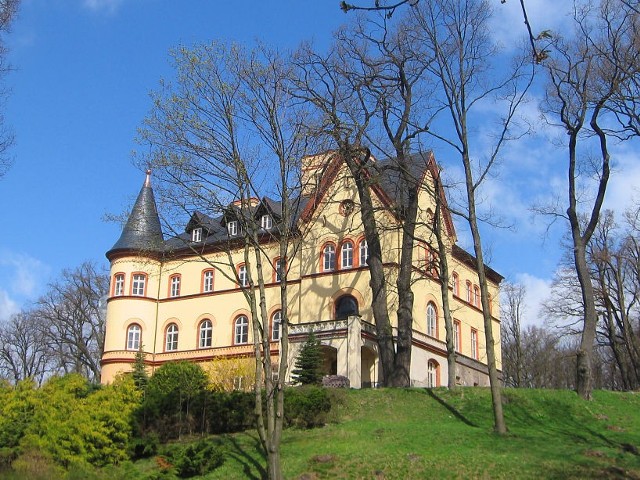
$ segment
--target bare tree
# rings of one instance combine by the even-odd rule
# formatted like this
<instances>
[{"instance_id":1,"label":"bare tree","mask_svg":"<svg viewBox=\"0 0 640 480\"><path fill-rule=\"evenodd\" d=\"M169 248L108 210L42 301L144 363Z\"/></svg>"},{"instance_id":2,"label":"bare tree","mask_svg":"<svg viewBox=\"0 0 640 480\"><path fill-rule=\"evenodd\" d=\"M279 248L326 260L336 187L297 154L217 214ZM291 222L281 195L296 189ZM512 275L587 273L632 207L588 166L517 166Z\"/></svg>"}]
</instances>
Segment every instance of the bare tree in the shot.
<instances>
[{"instance_id":1,"label":"bare tree","mask_svg":"<svg viewBox=\"0 0 640 480\"><path fill-rule=\"evenodd\" d=\"M526 307L525 303L526 293L526 289L522 284L509 283L501 285L501 327L502 349L503 375L503 381L507 386L518 387L522 387L524 384L523 378L525 374L523 354L522 329L522 320Z\"/></svg>"},{"instance_id":2,"label":"bare tree","mask_svg":"<svg viewBox=\"0 0 640 480\"><path fill-rule=\"evenodd\" d=\"M7 49L4 36L9 32L11 24L17 13L20 2L20 0L0 0L0 81L10 69L7 59ZM5 124L4 115L0 114L0 179L4 176L11 164L11 158L9 154L9 148L14 144L14 137L11 131ZM2 86L0 86L0 105L6 100L7 90Z\"/></svg>"},{"instance_id":3,"label":"bare tree","mask_svg":"<svg viewBox=\"0 0 640 480\"><path fill-rule=\"evenodd\" d=\"M576 392L585 399L591 398L593 371L592 364L597 322L596 300L587 259L587 248L598 223L610 175L610 157L609 142L613 139L624 140L638 134L636 119L640 68L638 41L638 15L623 2L616 0L602 0L598 6L587 4L575 4L573 15L573 29L566 38L557 35L551 43L549 57L544 63L548 79L545 113L548 121L563 128L567 132L568 174L568 193L566 214L555 213L564 216L570 225L574 268L579 281L583 308L580 346L577 353ZM586 184L591 179L596 193L586 199L580 188L581 182ZM589 152L591 146L597 150L593 157ZM586 222L580 221L583 214Z\"/></svg>"},{"instance_id":4,"label":"bare tree","mask_svg":"<svg viewBox=\"0 0 640 480\"><path fill-rule=\"evenodd\" d=\"M29 311L23 311L12 316L7 323L0 324L0 372L4 371L5 375L16 383L27 378L31 378L40 384L50 369L50 348L44 336L38 318Z\"/></svg>"},{"instance_id":5,"label":"bare tree","mask_svg":"<svg viewBox=\"0 0 640 480\"><path fill-rule=\"evenodd\" d=\"M59 370L65 373L73 372L82 374L92 381L98 381L100 377L100 362L103 350L105 327L104 303L109 287L109 275L92 263L86 262L72 270L64 270L58 280L50 284L48 290L39 300L33 313L39 320L45 340L51 350L52 358Z\"/></svg>"},{"instance_id":6,"label":"bare tree","mask_svg":"<svg viewBox=\"0 0 640 480\"><path fill-rule=\"evenodd\" d=\"M478 272L484 321L488 366L492 395L496 431L501 434L506 432L502 409L499 378L497 371L492 317L489 306L489 296L479 224L477 199L485 179L490 175L499 159L500 150L504 143L520 136L523 132L514 133L515 115L533 78L533 68L523 59L514 62L513 69L502 75L498 73L495 62L500 53L488 34L492 11L488 2L482 0L461 2L453 0L438 0L430 2L422 2L410 11L414 26L415 42L424 46L428 72L438 88L436 109L444 115L439 117L444 128L431 128L428 133L435 139L452 148L459 156L464 172L465 193L461 208L454 212L462 216L468 224L473 239L476 267ZM504 108L496 130L492 135L494 142L484 157L473 143L471 133L474 120L472 113L477 105L491 96Z\"/></svg>"},{"instance_id":7,"label":"bare tree","mask_svg":"<svg viewBox=\"0 0 640 480\"><path fill-rule=\"evenodd\" d=\"M306 154L307 139L299 133L304 121L304 110L293 102L286 87L290 68L281 55L264 47L247 50L239 46L212 43L174 51L177 79L176 85L164 84L162 91L154 95L154 107L140 133L141 141L150 144L151 154L142 160L153 166L162 180L161 189L165 211L176 210L182 214L196 209L200 211L192 220L201 219L208 235L217 235L216 247L226 254L216 259L207 240L196 244L179 235L173 244L178 252L187 250L192 257L211 264L217 271L240 285L251 315L256 370L255 397L256 424L260 440L267 455L267 474L270 479L281 479L280 445L283 422L283 385L287 371L288 350L287 269L298 253L300 233L296 221L301 204L298 161ZM282 311L277 375L273 375L268 311L265 274L275 253L279 255L280 299ZM270 199L255 200L266 194L278 199L272 229L266 230L257 216L259 208L270 203ZM235 233L213 231L212 216L239 223ZM242 275L235 267L240 255L244 264Z\"/></svg>"}]
</instances>

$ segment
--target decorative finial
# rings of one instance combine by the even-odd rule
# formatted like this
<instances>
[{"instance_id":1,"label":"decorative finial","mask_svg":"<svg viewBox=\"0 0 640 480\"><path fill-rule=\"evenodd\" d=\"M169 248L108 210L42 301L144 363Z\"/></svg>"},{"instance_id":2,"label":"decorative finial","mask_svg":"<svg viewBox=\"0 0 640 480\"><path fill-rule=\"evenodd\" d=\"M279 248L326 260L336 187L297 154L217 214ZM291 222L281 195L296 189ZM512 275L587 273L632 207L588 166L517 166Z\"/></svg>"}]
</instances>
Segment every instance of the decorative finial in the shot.
<instances>
[{"instance_id":1,"label":"decorative finial","mask_svg":"<svg viewBox=\"0 0 640 480\"><path fill-rule=\"evenodd\" d=\"M149 187L150 185L150 181L151 169L147 169L146 172L146 177L144 185L145 187Z\"/></svg>"}]
</instances>

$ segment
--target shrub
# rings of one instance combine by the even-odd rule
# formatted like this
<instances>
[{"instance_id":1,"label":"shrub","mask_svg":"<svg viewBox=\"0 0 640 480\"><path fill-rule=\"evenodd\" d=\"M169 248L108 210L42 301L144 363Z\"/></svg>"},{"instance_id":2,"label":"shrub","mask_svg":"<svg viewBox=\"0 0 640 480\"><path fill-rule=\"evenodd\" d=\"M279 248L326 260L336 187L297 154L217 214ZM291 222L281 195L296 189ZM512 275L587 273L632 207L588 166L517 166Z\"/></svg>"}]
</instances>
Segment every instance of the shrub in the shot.
<instances>
[{"instance_id":1,"label":"shrub","mask_svg":"<svg viewBox=\"0 0 640 480\"><path fill-rule=\"evenodd\" d=\"M289 388L285 391L284 404L284 409L285 425L303 428L310 428L325 425L328 413L331 409L331 400L327 390L322 387L309 385L307 386Z\"/></svg>"},{"instance_id":2,"label":"shrub","mask_svg":"<svg viewBox=\"0 0 640 480\"><path fill-rule=\"evenodd\" d=\"M159 437L155 432L141 437L135 437L130 441L128 451L129 449L129 455L132 460L136 460L153 456L157 454L159 445Z\"/></svg>"},{"instance_id":3,"label":"shrub","mask_svg":"<svg viewBox=\"0 0 640 480\"><path fill-rule=\"evenodd\" d=\"M209 440L202 440L196 443L192 443L185 446L174 445L167 450L166 456L174 468L178 476L182 478L189 478L198 475L204 475L212 471L222 465L225 459L222 449L215 443Z\"/></svg>"}]
</instances>

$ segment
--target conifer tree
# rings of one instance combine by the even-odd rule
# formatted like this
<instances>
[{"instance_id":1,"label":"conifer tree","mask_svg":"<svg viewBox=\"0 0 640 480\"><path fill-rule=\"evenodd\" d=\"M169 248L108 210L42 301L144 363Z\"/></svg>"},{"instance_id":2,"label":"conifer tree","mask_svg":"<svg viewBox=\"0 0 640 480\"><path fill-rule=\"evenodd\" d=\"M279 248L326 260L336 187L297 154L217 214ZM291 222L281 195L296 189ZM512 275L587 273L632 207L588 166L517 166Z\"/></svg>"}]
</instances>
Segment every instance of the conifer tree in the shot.
<instances>
[{"instance_id":1,"label":"conifer tree","mask_svg":"<svg viewBox=\"0 0 640 480\"><path fill-rule=\"evenodd\" d=\"M292 375L294 382L303 385L316 384L320 384L322 379L322 373L321 369L322 363L322 354L320 348L320 343L316 338L314 333L312 332L303 346L295 362L295 367L292 371Z\"/></svg>"},{"instance_id":2,"label":"conifer tree","mask_svg":"<svg viewBox=\"0 0 640 480\"><path fill-rule=\"evenodd\" d=\"M142 345L136 354L135 359L133 367L132 375L135 385L139 390L144 391L148 383L149 377L146 371L145 364L145 355Z\"/></svg>"}]
</instances>

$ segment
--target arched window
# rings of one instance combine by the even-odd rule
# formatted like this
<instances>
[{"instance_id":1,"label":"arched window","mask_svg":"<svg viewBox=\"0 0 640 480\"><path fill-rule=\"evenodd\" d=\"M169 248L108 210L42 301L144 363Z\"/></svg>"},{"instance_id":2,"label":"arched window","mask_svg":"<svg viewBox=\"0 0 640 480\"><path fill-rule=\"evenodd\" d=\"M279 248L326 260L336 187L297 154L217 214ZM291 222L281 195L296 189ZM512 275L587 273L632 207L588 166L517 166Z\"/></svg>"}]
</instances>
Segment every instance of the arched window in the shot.
<instances>
[{"instance_id":1,"label":"arched window","mask_svg":"<svg viewBox=\"0 0 640 480\"><path fill-rule=\"evenodd\" d=\"M249 282L247 270L246 265L242 264L238 266L238 270L237 270L239 285L242 287L247 287L249 286Z\"/></svg>"},{"instance_id":2,"label":"arched window","mask_svg":"<svg viewBox=\"0 0 640 480\"><path fill-rule=\"evenodd\" d=\"M467 281L466 284L466 300L468 303L472 303L472 285L470 281Z\"/></svg>"},{"instance_id":3,"label":"arched window","mask_svg":"<svg viewBox=\"0 0 640 480\"><path fill-rule=\"evenodd\" d=\"M428 388L434 388L439 386L439 364L433 360L429 360L427 366L427 382Z\"/></svg>"},{"instance_id":4,"label":"arched window","mask_svg":"<svg viewBox=\"0 0 640 480\"><path fill-rule=\"evenodd\" d=\"M458 297L460 296L460 281L459 276L455 271L452 275L453 283L453 294Z\"/></svg>"},{"instance_id":5,"label":"arched window","mask_svg":"<svg viewBox=\"0 0 640 480\"><path fill-rule=\"evenodd\" d=\"M174 322L167 327L166 332L166 338L165 351L176 351L178 348L178 327Z\"/></svg>"},{"instance_id":6,"label":"arched window","mask_svg":"<svg viewBox=\"0 0 640 480\"><path fill-rule=\"evenodd\" d=\"M478 286L476 284L473 288L473 302L475 306L480 307L480 291Z\"/></svg>"},{"instance_id":7,"label":"arched window","mask_svg":"<svg viewBox=\"0 0 640 480\"><path fill-rule=\"evenodd\" d=\"M283 281L284 275L286 271L286 266L285 261L284 259L279 257L274 262L274 282L279 283Z\"/></svg>"},{"instance_id":8,"label":"arched window","mask_svg":"<svg viewBox=\"0 0 640 480\"><path fill-rule=\"evenodd\" d=\"M248 343L248 330L249 324L247 316L241 315L237 317L234 323L234 344L244 344Z\"/></svg>"},{"instance_id":9,"label":"arched window","mask_svg":"<svg viewBox=\"0 0 640 480\"><path fill-rule=\"evenodd\" d=\"M143 273L136 273L132 275L131 292L132 296L145 296L146 291L145 286L146 288L146 283L147 275Z\"/></svg>"},{"instance_id":10,"label":"arched window","mask_svg":"<svg viewBox=\"0 0 640 480\"><path fill-rule=\"evenodd\" d=\"M461 352L461 325L460 321L456 320L454 320L454 347L455 351L460 352Z\"/></svg>"},{"instance_id":11,"label":"arched window","mask_svg":"<svg viewBox=\"0 0 640 480\"><path fill-rule=\"evenodd\" d=\"M113 291L113 296L120 296L124 295L124 290L125 274L123 273L119 273L114 275Z\"/></svg>"},{"instance_id":12,"label":"arched window","mask_svg":"<svg viewBox=\"0 0 640 480\"><path fill-rule=\"evenodd\" d=\"M204 270L202 275L202 292L206 293L209 292L213 292L214 270L212 269L207 269L209 270Z\"/></svg>"},{"instance_id":13,"label":"arched window","mask_svg":"<svg viewBox=\"0 0 640 480\"><path fill-rule=\"evenodd\" d=\"M368 244L366 240L367 239L362 239L359 245L359 266L362 267L368 265L369 252L368 251Z\"/></svg>"},{"instance_id":14,"label":"arched window","mask_svg":"<svg viewBox=\"0 0 640 480\"><path fill-rule=\"evenodd\" d=\"M212 347L212 335L213 329L211 320L205 319L200 323L199 330L199 348L208 348Z\"/></svg>"},{"instance_id":15,"label":"arched window","mask_svg":"<svg viewBox=\"0 0 640 480\"><path fill-rule=\"evenodd\" d=\"M434 337L437 337L437 312L434 304L430 302L427 306L427 335Z\"/></svg>"},{"instance_id":16,"label":"arched window","mask_svg":"<svg viewBox=\"0 0 640 480\"><path fill-rule=\"evenodd\" d=\"M322 254L322 270L326 272L329 271L333 271L335 267L335 246L332 244L325 244Z\"/></svg>"},{"instance_id":17,"label":"arched window","mask_svg":"<svg viewBox=\"0 0 640 480\"><path fill-rule=\"evenodd\" d=\"M137 324L131 324L127 330L127 350L139 350L141 347L141 327Z\"/></svg>"},{"instance_id":18,"label":"arched window","mask_svg":"<svg viewBox=\"0 0 640 480\"><path fill-rule=\"evenodd\" d=\"M169 281L170 287L169 296L172 297L176 297L180 296L181 282L181 276L180 274L176 274L171 276Z\"/></svg>"},{"instance_id":19,"label":"arched window","mask_svg":"<svg viewBox=\"0 0 640 480\"><path fill-rule=\"evenodd\" d=\"M352 241L346 241L342 244L341 251L341 269L348 269L353 267L354 249Z\"/></svg>"},{"instance_id":20,"label":"arched window","mask_svg":"<svg viewBox=\"0 0 640 480\"><path fill-rule=\"evenodd\" d=\"M434 277L438 276L437 262L437 257L435 252L432 248L427 246L425 250L425 272L429 275Z\"/></svg>"},{"instance_id":21,"label":"arched window","mask_svg":"<svg viewBox=\"0 0 640 480\"><path fill-rule=\"evenodd\" d=\"M279 341L281 336L281 331L282 313L280 309L273 314L272 318L271 341Z\"/></svg>"},{"instance_id":22,"label":"arched window","mask_svg":"<svg viewBox=\"0 0 640 480\"><path fill-rule=\"evenodd\" d=\"M350 316L355 315L355 316L359 315L358 301L353 296L349 295L344 295L337 299L335 306L335 318L339 320L340 319L345 319Z\"/></svg>"},{"instance_id":23,"label":"arched window","mask_svg":"<svg viewBox=\"0 0 640 480\"><path fill-rule=\"evenodd\" d=\"M472 328L471 331L470 337L472 358L476 360L480 359L479 358L478 335L478 334L477 330Z\"/></svg>"}]
</instances>

